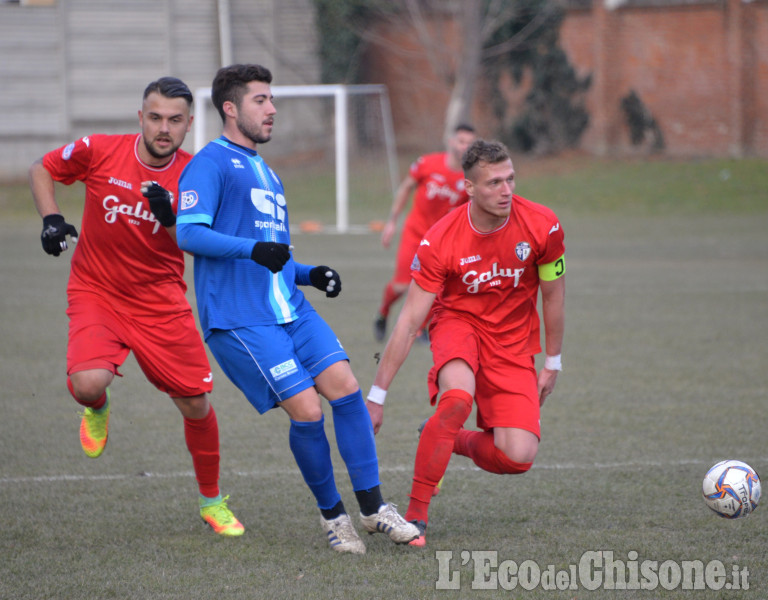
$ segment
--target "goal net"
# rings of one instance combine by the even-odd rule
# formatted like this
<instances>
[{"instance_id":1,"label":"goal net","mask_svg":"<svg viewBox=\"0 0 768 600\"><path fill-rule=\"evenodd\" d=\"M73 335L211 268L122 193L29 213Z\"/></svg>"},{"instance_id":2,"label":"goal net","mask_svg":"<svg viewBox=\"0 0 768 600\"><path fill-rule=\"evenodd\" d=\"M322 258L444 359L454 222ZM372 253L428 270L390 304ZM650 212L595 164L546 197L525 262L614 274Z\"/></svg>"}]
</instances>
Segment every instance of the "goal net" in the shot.
<instances>
[{"instance_id":1,"label":"goal net","mask_svg":"<svg viewBox=\"0 0 768 600\"><path fill-rule=\"evenodd\" d=\"M321 228L343 233L367 230L372 222L386 217L399 180L395 138L387 89L384 85L288 85L271 87L277 111L274 133L269 143L259 147L259 151L284 181L293 224L311 219ZM221 133L221 119L211 104L211 88L198 88L195 93L194 152L198 150ZM322 225L325 216L335 225Z\"/></svg>"}]
</instances>

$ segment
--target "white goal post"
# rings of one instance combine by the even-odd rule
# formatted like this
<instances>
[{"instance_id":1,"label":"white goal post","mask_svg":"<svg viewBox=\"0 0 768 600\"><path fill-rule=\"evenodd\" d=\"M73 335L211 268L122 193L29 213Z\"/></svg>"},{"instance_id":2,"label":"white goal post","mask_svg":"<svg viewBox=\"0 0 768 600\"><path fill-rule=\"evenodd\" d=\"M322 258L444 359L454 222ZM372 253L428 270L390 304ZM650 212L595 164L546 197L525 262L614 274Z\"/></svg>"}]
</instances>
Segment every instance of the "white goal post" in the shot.
<instances>
[{"instance_id":1,"label":"white goal post","mask_svg":"<svg viewBox=\"0 0 768 600\"><path fill-rule=\"evenodd\" d=\"M399 184L397 156L394 131L388 93L385 85L375 84L344 85L338 84L318 84L316 85L292 85L272 86L271 90L275 98L318 97L332 97L334 102L335 170L336 196L336 232L341 233L349 232L349 155L348 96L355 94L370 94L379 96L385 147L392 197ZM207 135L206 111L200 108L211 99L211 88L197 88L194 95L196 108L194 122L194 151L197 152L208 142Z\"/></svg>"}]
</instances>

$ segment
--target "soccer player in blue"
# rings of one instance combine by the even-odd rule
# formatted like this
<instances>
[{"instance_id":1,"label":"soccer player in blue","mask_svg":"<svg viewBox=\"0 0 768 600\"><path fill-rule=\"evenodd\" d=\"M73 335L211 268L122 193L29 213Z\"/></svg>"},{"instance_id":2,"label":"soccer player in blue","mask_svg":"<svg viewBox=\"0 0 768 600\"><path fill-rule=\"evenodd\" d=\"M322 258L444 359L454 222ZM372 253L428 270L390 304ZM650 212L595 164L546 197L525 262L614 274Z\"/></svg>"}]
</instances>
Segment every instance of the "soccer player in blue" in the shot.
<instances>
[{"instance_id":1,"label":"soccer player in blue","mask_svg":"<svg viewBox=\"0 0 768 600\"><path fill-rule=\"evenodd\" d=\"M206 342L225 373L261 414L279 405L290 418L289 445L302 474L318 503L323 528L334 551L364 554L365 547L343 505L334 480L329 444L324 429L321 395L330 402L339 452L345 462L359 506L362 527L369 532L385 532L395 543L407 543L419 536L418 528L404 520L393 505L382 500L377 455L370 416L346 354L332 330L316 312L297 286L312 285L334 298L342 291L339 273L326 266L312 266L295 262L291 254L288 214L282 181L256 152L257 145L270 141L276 111L270 90L271 72L260 64L231 65L218 70L212 85L212 100L223 121L223 135L205 146L193 159L180 177L176 232L180 248L193 254L195 287L200 320Z\"/></svg>"}]
</instances>

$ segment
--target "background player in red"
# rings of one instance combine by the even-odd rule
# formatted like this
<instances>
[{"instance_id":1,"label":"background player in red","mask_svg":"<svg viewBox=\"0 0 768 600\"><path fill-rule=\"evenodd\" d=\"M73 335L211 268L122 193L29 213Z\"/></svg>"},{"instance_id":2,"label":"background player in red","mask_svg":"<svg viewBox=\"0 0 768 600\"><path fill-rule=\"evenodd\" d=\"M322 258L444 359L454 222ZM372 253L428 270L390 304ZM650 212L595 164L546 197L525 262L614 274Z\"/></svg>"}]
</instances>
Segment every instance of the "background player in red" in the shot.
<instances>
[{"instance_id":1,"label":"background player in red","mask_svg":"<svg viewBox=\"0 0 768 600\"><path fill-rule=\"evenodd\" d=\"M76 242L67 290L69 326L67 357L67 387L77 402L85 407L80 429L81 444L88 457L101 456L107 441L110 406L110 384L131 350L149 381L170 396L183 415L186 444L191 455L200 493L200 515L219 534L231 536L242 535L243 527L227 506L219 491L219 437L216 415L206 396L212 389L211 369L185 292L183 255L173 239L175 215L168 209L159 223L142 194L142 182L155 181L177 194L178 178L192 156L179 148L192 124L191 107L193 96L181 79L164 77L147 85L139 115L141 134L87 136L47 154L29 168L30 185L36 208L43 219L42 246L47 253L56 256L67 249L67 234ZM65 220L56 201L54 180L68 185L81 180L86 186L81 235Z\"/></svg>"},{"instance_id":2,"label":"background player in red","mask_svg":"<svg viewBox=\"0 0 768 600\"><path fill-rule=\"evenodd\" d=\"M413 193L413 206L405 221L396 258L395 273L384 289L382 300L374 326L374 334L377 341L382 341L385 336L387 319L392 306L407 290L411 279L410 268L419 243L426 231L449 211L466 202L468 198L464 189L464 175L461 169L461 159L463 154L476 137L474 128L467 124L459 124L446 143L446 151L421 156L410 167L409 173L401 183L395 195L389 217L382 232L381 241L384 248L388 248L396 232L398 220Z\"/></svg>"},{"instance_id":3,"label":"background player in red","mask_svg":"<svg viewBox=\"0 0 768 600\"><path fill-rule=\"evenodd\" d=\"M429 503L453 453L469 457L483 470L499 474L523 473L530 468L538 450L540 435L540 406L553 389L562 363L560 358L564 327L564 233L552 210L513 194L515 173L508 151L501 143L478 140L464 153L463 164L470 203L440 220L424 236L417 253L407 298L382 357L367 401L375 432L382 426L385 393L406 358L425 316L434 304L430 333L434 364L428 376L430 400L434 404L439 396L435 414L424 424L417 449L409 507L404 518L418 524L422 535L410 544L424 546ZM541 351L537 295L541 289L546 353L545 365L537 375L533 356ZM477 424L481 431L469 431L462 427L472 411L473 398L477 405Z\"/></svg>"}]
</instances>

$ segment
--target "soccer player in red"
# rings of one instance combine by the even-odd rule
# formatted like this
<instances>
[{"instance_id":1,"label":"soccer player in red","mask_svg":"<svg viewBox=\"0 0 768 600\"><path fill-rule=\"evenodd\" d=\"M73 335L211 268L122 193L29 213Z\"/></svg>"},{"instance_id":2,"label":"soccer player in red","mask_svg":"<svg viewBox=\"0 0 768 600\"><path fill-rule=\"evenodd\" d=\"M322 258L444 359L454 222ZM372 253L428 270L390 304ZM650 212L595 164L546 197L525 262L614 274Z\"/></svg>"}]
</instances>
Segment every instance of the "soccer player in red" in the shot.
<instances>
[{"instance_id":1,"label":"soccer player in red","mask_svg":"<svg viewBox=\"0 0 768 600\"><path fill-rule=\"evenodd\" d=\"M191 107L193 96L182 80L166 76L147 85L139 113L140 134L87 136L46 154L29 168L30 185L36 207L43 220L42 245L46 253L57 256L68 248L67 235L76 242L67 289L69 326L67 357L67 387L77 402L85 407L80 429L81 446L89 458L101 456L107 441L110 406L110 385L131 350L150 383L171 397L183 416L185 438L193 463L200 494L200 515L219 535L240 536L244 529L227 506L219 490L219 437L216 416L207 396L212 389L211 369L186 296L183 255L175 242L175 217L170 209L161 223L154 216L142 191L153 180L177 194L178 178L192 156L180 148L192 124ZM55 199L55 181L68 185L78 180L85 184L85 201L80 235L64 218Z\"/></svg>"},{"instance_id":2,"label":"soccer player in red","mask_svg":"<svg viewBox=\"0 0 768 600\"><path fill-rule=\"evenodd\" d=\"M461 169L461 156L476 138L474 128L467 124L459 124L447 142L445 152L429 154L419 157L410 167L409 173L401 183L396 193L389 217L382 232L381 240L383 248L388 248L396 232L398 219L413 193L413 206L405 221L397 254L394 276L385 287L377 317L374 322L374 334L377 341L382 341L385 336L387 319L392 306L407 290L411 279L410 267L419 244L425 232L436 222L450 211L466 202L468 198L464 188L464 175Z\"/></svg>"},{"instance_id":3,"label":"soccer player in red","mask_svg":"<svg viewBox=\"0 0 768 600\"><path fill-rule=\"evenodd\" d=\"M453 453L471 458L480 469L499 474L519 474L529 470L537 453L540 436L540 407L554 388L561 365L560 357L564 328L564 234L556 215L549 209L514 194L515 172L507 149L501 143L476 140L462 158L470 202L442 219L424 235L413 263L412 278L406 301L382 356L367 402L375 432L382 426L385 394L414 342L424 318L432 308L430 335L434 364L428 375L430 400L438 408L424 424L417 449L409 506L404 518L419 525L422 535L410 545L424 546L429 503ZM537 296L541 290L546 359L540 373L535 372L534 355L541 351ZM479 431L463 429L475 401Z\"/></svg>"}]
</instances>

